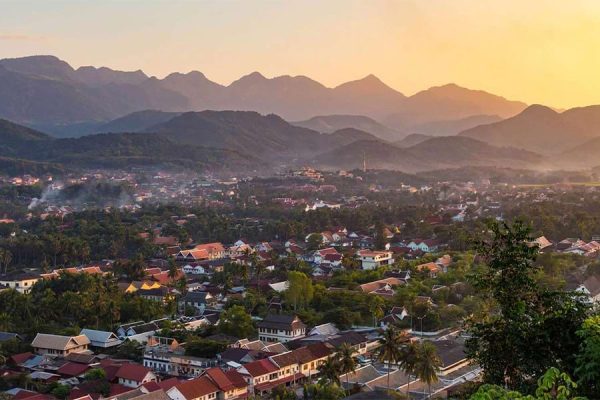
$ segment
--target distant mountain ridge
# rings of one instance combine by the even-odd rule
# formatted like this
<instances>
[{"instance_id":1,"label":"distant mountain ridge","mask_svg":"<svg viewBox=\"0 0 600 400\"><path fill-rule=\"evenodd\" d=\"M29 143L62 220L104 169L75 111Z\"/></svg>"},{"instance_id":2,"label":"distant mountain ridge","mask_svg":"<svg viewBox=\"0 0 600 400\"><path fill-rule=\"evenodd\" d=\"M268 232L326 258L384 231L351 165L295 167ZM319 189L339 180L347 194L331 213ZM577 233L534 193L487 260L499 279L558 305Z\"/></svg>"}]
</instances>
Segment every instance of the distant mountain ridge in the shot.
<instances>
[{"instance_id":1,"label":"distant mountain ridge","mask_svg":"<svg viewBox=\"0 0 600 400\"><path fill-rule=\"evenodd\" d=\"M322 116L316 116L307 120L301 121L291 122L291 124L324 133L331 133L340 129L352 128L368 132L381 139L392 141L397 140L405 135L405 133L390 128L369 117L358 115L324 115Z\"/></svg>"},{"instance_id":2,"label":"distant mountain ridge","mask_svg":"<svg viewBox=\"0 0 600 400\"><path fill-rule=\"evenodd\" d=\"M362 168L364 159L368 168L402 171L407 173L467 167L506 167L535 170L565 169L570 170L600 166L600 136L593 137L578 145L571 143L568 149L549 156L509 146L498 146L465 136L432 137L420 134L413 134L398 142L390 143L364 131L353 128L344 128L325 134L305 128L292 125L276 115L264 115L247 111L212 111L177 113L146 111L112 122L114 128L139 129L137 133L129 132L94 134L79 138L57 139L40 132L6 120L0 120L0 163L10 171L17 171L22 167L34 171L62 171L76 168L127 168L133 166L158 166L210 171L253 174L262 171L274 171L306 165L333 170ZM566 110L560 119L593 122L597 119L596 108ZM540 107L532 107L522 117L556 116L562 114ZM158 123L147 127L153 121Z\"/></svg>"},{"instance_id":3,"label":"distant mountain ridge","mask_svg":"<svg viewBox=\"0 0 600 400\"><path fill-rule=\"evenodd\" d=\"M455 136L431 138L409 147L402 147L380 141L357 141L331 151L319 155L313 159L313 165L335 169L350 169L361 168L364 159L368 168L396 170L409 173L432 170L470 166L500 166L511 165L512 167L536 169L546 165L543 157L537 154L523 150L496 147L474 139Z\"/></svg>"},{"instance_id":4,"label":"distant mountain ridge","mask_svg":"<svg viewBox=\"0 0 600 400\"><path fill-rule=\"evenodd\" d=\"M497 146L511 146L546 154L557 154L583 143L595 137L600 136L600 106L593 106L570 109L560 113L548 107L540 105L531 105L519 114L505 120L490 124L482 125L463 131L458 135L474 138Z\"/></svg>"},{"instance_id":5,"label":"distant mountain ridge","mask_svg":"<svg viewBox=\"0 0 600 400\"><path fill-rule=\"evenodd\" d=\"M104 123L130 113L150 109L171 112L199 111L208 109L254 111L264 114L274 113L287 120L302 121L318 115L362 115L380 121L392 129L408 133L414 132L411 128L419 125L423 131L429 122L458 120L479 115L497 115L503 118L514 115L526 107L524 103L512 102L485 92L469 90L453 85L429 89L408 97L387 85L373 75L330 88L305 76L282 76L268 78L257 72L246 75L227 86L210 81L202 72L173 73L162 79L148 76L141 71L117 71L104 67L99 68L86 66L75 69L65 62L53 56L34 56L0 60L0 117L32 125L56 125L58 129L69 124L100 122Z\"/></svg>"}]
</instances>

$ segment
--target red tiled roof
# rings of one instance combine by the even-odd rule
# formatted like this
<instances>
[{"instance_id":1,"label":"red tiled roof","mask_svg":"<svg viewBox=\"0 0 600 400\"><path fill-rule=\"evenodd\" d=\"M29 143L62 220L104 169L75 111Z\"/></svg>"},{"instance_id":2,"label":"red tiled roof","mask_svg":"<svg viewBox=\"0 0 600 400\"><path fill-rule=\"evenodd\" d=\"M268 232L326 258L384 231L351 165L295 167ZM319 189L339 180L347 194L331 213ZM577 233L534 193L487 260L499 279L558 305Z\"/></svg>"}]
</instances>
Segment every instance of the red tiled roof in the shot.
<instances>
[{"instance_id":1,"label":"red tiled roof","mask_svg":"<svg viewBox=\"0 0 600 400\"><path fill-rule=\"evenodd\" d=\"M275 356L271 357L271 359L275 364L281 368L295 364L297 364L298 361L296 355L293 351L289 351L289 352L279 354Z\"/></svg>"},{"instance_id":2,"label":"red tiled roof","mask_svg":"<svg viewBox=\"0 0 600 400\"><path fill-rule=\"evenodd\" d=\"M171 378L158 382L158 384L162 390L166 391L175 386L180 382L180 380L174 377L172 378Z\"/></svg>"},{"instance_id":3,"label":"red tiled roof","mask_svg":"<svg viewBox=\"0 0 600 400\"><path fill-rule=\"evenodd\" d=\"M19 400L25 399L30 400L54 400L54 397L46 394L41 394L39 393L26 390L20 390L16 395L12 397L12 399Z\"/></svg>"},{"instance_id":4,"label":"red tiled roof","mask_svg":"<svg viewBox=\"0 0 600 400\"><path fill-rule=\"evenodd\" d=\"M315 359L323 358L326 357L332 353L332 351L326 344L321 342L322 343L316 343L306 346L307 348L311 353Z\"/></svg>"},{"instance_id":5,"label":"red tiled roof","mask_svg":"<svg viewBox=\"0 0 600 400\"><path fill-rule=\"evenodd\" d=\"M152 382L147 382L142 385L148 392L154 392L160 390L162 390L162 388L157 382L151 381Z\"/></svg>"},{"instance_id":6,"label":"red tiled roof","mask_svg":"<svg viewBox=\"0 0 600 400\"><path fill-rule=\"evenodd\" d=\"M278 369L270 360L266 359L261 359L263 360L258 360L244 365L244 367L248 372L251 376L256 377L264 375L273 372L277 371Z\"/></svg>"},{"instance_id":7,"label":"red tiled roof","mask_svg":"<svg viewBox=\"0 0 600 400\"><path fill-rule=\"evenodd\" d=\"M111 396L115 396L119 394L125 393L131 391L132 389L123 385L119 384L111 384L110 387L110 391L109 395Z\"/></svg>"},{"instance_id":8,"label":"red tiled roof","mask_svg":"<svg viewBox=\"0 0 600 400\"><path fill-rule=\"evenodd\" d=\"M105 371L106 377L107 380L110 381L114 380L116 377L117 372L118 372L121 367L122 366L117 364L107 365L102 365L101 363L101 368Z\"/></svg>"},{"instance_id":9,"label":"red tiled roof","mask_svg":"<svg viewBox=\"0 0 600 400\"><path fill-rule=\"evenodd\" d=\"M175 386L176 389L187 399L193 399L204 396L208 394L218 392L219 388L206 376L203 376L198 378L186 381Z\"/></svg>"},{"instance_id":10,"label":"red tiled roof","mask_svg":"<svg viewBox=\"0 0 600 400\"><path fill-rule=\"evenodd\" d=\"M72 362L67 362L60 367L57 371L58 374L68 377L76 377L81 375L91 367L89 365L76 363Z\"/></svg>"},{"instance_id":11,"label":"red tiled roof","mask_svg":"<svg viewBox=\"0 0 600 400\"><path fill-rule=\"evenodd\" d=\"M237 388L242 388L247 387L247 384L242 375L236 370L231 369L233 370L228 370L224 372L227 377L233 385Z\"/></svg>"},{"instance_id":12,"label":"red tiled roof","mask_svg":"<svg viewBox=\"0 0 600 400\"><path fill-rule=\"evenodd\" d=\"M115 376L118 378L126 379L138 382L142 381L150 371L149 369L141 365L137 364L125 364L120 367Z\"/></svg>"},{"instance_id":13,"label":"red tiled roof","mask_svg":"<svg viewBox=\"0 0 600 400\"><path fill-rule=\"evenodd\" d=\"M235 388L234 387L222 370L220 368L214 367L215 368L210 368L205 371L206 375L213 381L221 391L229 391Z\"/></svg>"},{"instance_id":14,"label":"red tiled roof","mask_svg":"<svg viewBox=\"0 0 600 400\"><path fill-rule=\"evenodd\" d=\"M21 364L23 363L32 357L33 357L33 353L29 352L25 352L25 353L16 354L10 357L10 360L16 364Z\"/></svg>"}]
</instances>

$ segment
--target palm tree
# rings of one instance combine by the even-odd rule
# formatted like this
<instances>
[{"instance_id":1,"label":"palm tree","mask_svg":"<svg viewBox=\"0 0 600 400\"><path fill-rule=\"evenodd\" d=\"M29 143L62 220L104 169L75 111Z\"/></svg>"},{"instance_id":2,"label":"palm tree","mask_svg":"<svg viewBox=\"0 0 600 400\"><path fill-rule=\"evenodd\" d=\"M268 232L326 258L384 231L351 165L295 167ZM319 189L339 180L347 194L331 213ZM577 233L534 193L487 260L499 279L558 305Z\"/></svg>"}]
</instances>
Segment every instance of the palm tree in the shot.
<instances>
[{"instance_id":1,"label":"palm tree","mask_svg":"<svg viewBox=\"0 0 600 400\"><path fill-rule=\"evenodd\" d=\"M417 349L415 364L415 374L420 380L428 385L428 398L431 398L431 384L438 381L437 373L440 369L441 361L437 354L435 346L429 342L423 342Z\"/></svg>"},{"instance_id":2,"label":"palm tree","mask_svg":"<svg viewBox=\"0 0 600 400\"><path fill-rule=\"evenodd\" d=\"M388 326L388 328L382 332L382 334L379 340L380 345L378 357L379 360L387 363L388 368L387 375L387 389L390 390L390 384L389 380L390 376L391 363L397 363L401 357L401 346L409 339L406 335L393 326Z\"/></svg>"},{"instance_id":3,"label":"palm tree","mask_svg":"<svg viewBox=\"0 0 600 400\"><path fill-rule=\"evenodd\" d=\"M330 383L339 385L340 365L339 359L335 356L329 356L318 368L319 372L322 378Z\"/></svg>"},{"instance_id":4,"label":"palm tree","mask_svg":"<svg viewBox=\"0 0 600 400\"><path fill-rule=\"evenodd\" d=\"M406 374L408 378L407 389L407 394L409 397L411 377L415 372L415 368L417 357L418 347L416 343L411 342L404 347L399 362L401 368Z\"/></svg>"},{"instance_id":5,"label":"palm tree","mask_svg":"<svg viewBox=\"0 0 600 400\"><path fill-rule=\"evenodd\" d=\"M168 262L168 271L167 275L170 279L170 284L173 284L178 274L178 270L177 266L173 257L169 257Z\"/></svg>"},{"instance_id":6,"label":"palm tree","mask_svg":"<svg viewBox=\"0 0 600 400\"><path fill-rule=\"evenodd\" d=\"M346 390L349 390L349 374L354 372L356 369L356 362L353 356L354 351L352 347L347 343L343 343L338 350L340 370L341 373L346 375Z\"/></svg>"}]
</instances>

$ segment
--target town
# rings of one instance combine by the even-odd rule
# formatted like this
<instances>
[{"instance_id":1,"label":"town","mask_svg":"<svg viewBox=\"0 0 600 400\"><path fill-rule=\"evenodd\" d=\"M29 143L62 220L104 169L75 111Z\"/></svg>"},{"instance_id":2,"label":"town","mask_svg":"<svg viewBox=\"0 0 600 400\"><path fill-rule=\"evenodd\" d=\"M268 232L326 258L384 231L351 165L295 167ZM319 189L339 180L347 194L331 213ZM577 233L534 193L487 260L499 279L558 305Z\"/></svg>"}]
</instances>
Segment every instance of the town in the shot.
<instances>
[{"instance_id":1,"label":"town","mask_svg":"<svg viewBox=\"0 0 600 400\"><path fill-rule=\"evenodd\" d=\"M568 199L585 192L591 203L598 204L595 185L536 184L426 179L374 171L325 172L307 168L272 177L219 179L154 171L152 180L146 178L151 171L87 173L78 177L22 176L4 180L2 191L6 201L1 240L0 347L4 361L0 381L3 390L19 399L157 399L190 400L260 398L317 398L380 399L404 396L415 399L434 397L455 398L482 378L482 366L468 356L466 322L487 315L489 304L485 294L470 277L482 267L471 236L487 221L512 220L528 211L535 234L527 244L537 252L538 282L546 288L578 294L589 306L600 302L600 239L595 220L577 220L574 225L562 218L541 220L546 211L572 205ZM397 349L405 349L412 358L406 362Z\"/></svg>"}]
</instances>

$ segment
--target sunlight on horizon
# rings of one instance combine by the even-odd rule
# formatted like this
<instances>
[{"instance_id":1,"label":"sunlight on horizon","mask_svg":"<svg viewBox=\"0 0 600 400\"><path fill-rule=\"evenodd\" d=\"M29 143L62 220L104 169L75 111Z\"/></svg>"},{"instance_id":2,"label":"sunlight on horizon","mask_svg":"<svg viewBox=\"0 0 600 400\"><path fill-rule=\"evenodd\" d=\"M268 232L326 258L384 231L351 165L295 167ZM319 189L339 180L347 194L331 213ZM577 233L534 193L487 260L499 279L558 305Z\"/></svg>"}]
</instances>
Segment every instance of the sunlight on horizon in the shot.
<instances>
[{"instance_id":1,"label":"sunlight on horizon","mask_svg":"<svg viewBox=\"0 0 600 400\"><path fill-rule=\"evenodd\" d=\"M430 87L452 82L469 88L485 90L511 99L565 108L600 103L600 56L597 51L600 46L600 2L589 0L566 2L540 1L524 3L516 0L483 2L471 0L391 1L241 1L221 2L149 1L109 2L39 1L3 1L0 17L0 58L42 54L53 54L75 66L90 65L126 70L143 69L147 74L162 77L171 72L201 71L210 79L225 85L253 71L259 71L268 77L283 75L305 75L329 87L373 73L392 87L408 95Z\"/></svg>"}]
</instances>

